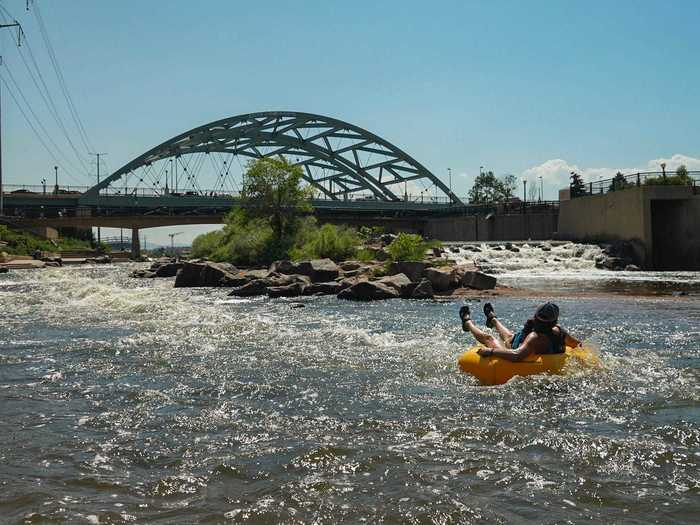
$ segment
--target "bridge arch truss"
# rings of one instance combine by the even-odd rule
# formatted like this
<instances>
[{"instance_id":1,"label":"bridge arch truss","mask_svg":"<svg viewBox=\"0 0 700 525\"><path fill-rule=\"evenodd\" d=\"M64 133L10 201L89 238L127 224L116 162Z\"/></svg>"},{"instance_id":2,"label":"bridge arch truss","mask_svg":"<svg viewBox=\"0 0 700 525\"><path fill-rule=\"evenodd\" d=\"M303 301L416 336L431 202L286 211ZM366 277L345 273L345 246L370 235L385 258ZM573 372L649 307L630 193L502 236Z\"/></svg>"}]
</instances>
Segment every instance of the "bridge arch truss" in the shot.
<instances>
[{"instance_id":1,"label":"bridge arch truss","mask_svg":"<svg viewBox=\"0 0 700 525\"><path fill-rule=\"evenodd\" d=\"M362 194L381 201L399 201L406 198L408 183L414 188L421 187L432 195L438 195L455 204L461 204L460 200L443 182L420 163L399 148L371 132L343 121L319 115L295 112L261 112L235 116L209 123L190 130L164 142L131 161L87 191L87 195L95 195L141 169L147 170L160 160L174 159L176 164L185 156L199 153L206 155L225 153L256 159L265 157L284 156L293 164L303 167L305 181L327 198L336 200L352 198ZM224 160L221 178L229 169Z\"/></svg>"}]
</instances>

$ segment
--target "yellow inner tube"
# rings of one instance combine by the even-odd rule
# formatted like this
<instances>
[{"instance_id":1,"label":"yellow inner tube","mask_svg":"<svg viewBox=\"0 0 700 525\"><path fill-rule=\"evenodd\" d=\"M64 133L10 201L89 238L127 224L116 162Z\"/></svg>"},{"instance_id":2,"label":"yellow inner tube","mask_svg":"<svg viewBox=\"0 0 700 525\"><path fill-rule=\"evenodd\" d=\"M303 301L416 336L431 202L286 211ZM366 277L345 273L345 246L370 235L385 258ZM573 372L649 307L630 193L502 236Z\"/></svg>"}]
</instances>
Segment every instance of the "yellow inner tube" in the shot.
<instances>
[{"instance_id":1,"label":"yellow inner tube","mask_svg":"<svg viewBox=\"0 0 700 525\"><path fill-rule=\"evenodd\" d=\"M515 376L525 376L545 373L556 374L561 374L567 365L573 361L577 361L582 365L588 367L597 367L601 365L600 360L596 352L588 348L576 348L566 347L565 353L557 354L537 354L529 356L522 361L512 362L502 358L493 356L483 357L478 354L479 346L474 346L460 356L458 362L461 370L474 376L484 385L496 385L505 383Z\"/></svg>"}]
</instances>

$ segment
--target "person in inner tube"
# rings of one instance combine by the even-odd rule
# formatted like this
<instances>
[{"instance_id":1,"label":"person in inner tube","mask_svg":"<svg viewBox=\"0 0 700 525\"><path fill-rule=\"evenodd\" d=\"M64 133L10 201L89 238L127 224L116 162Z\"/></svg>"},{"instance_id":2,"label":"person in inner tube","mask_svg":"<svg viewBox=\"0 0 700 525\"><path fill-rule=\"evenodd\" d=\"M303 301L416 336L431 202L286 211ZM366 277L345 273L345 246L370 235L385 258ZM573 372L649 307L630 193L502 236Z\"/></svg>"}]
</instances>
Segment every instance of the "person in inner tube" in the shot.
<instances>
[{"instance_id":1,"label":"person in inner tube","mask_svg":"<svg viewBox=\"0 0 700 525\"><path fill-rule=\"evenodd\" d=\"M497 330L502 340L498 341L494 336L482 330L471 320L469 307L465 305L459 310L463 331L470 331L477 341L486 347L478 350L480 356L496 356L512 361L520 361L532 354L555 354L564 352L566 346L571 347L581 346L581 342L571 336L557 324L559 316L559 308L553 303L549 302L538 307L533 318L529 319L521 330L514 334L500 322L495 313L493 306L489 303L484 304L484 313L486 317L486 326Z\"/></svg>"}]
</instances>

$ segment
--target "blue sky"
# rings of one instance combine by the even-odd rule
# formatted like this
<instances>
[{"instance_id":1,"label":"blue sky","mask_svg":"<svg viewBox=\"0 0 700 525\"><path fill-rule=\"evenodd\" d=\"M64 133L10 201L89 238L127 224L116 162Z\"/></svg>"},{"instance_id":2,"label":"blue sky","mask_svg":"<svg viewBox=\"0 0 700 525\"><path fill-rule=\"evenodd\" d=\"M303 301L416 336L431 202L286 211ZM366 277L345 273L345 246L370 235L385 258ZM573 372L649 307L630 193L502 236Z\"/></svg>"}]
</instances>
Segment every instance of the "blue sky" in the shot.
<instances>
[{"instance_id":1,"label":"blue sky","mask_svg":"<svg viewBox=\"0 0 700 525\"><path fill-rule=\"evenodd\" d=\"M92 145L107 154L107 168L114 170L149 148L189 128L227 116L265 110L294 110L330 115L364 127L405 149L441 178L451 167L456 193L465 195L480 167L545 181L545 198L553 198L572 168L593 179L616 171L655 168L662 159L700 170L698 135L700 119L697 27L700 23L700 2L603 1L377 2L302 1L284 2L85 0L57 1L37 0L65 78ZM6 184L35 184L51 173L55 161L41 147L3 86L3 152ZM25 0L1 0L0 4L21 22L68 129L92 176L75 169L65 183L88 185L94 178L94 161L86 156L49 63L33 12L25 12ZM8 68L65 156L78 163L23 66L8 30L3 30L0 47L5 63L0 72L6 78ZM147 233L153 241L167 243L167 229ZM186 243L198 228L179 238Z\"/></svg>"}]
</instances>

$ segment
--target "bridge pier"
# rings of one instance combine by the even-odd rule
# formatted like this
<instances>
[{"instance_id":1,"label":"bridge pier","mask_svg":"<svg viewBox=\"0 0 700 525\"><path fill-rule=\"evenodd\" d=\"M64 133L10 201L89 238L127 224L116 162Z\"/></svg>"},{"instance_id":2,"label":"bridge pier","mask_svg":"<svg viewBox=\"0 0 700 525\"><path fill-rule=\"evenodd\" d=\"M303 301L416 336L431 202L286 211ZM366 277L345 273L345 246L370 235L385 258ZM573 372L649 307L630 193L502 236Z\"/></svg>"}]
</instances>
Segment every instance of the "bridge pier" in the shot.
<instances>
[{"instance_id":1,"label":"bridge pier","mask_svg":"<svg viewBox=\"0 0 700 525\"><path fill-rule=\"evenodd\" d=\"M132 246L131 247L131 258L135 260L140 259L141 255L140 241L139 234L139 228L132 228L131 241Z\"/></svg>"}]
</instances>

